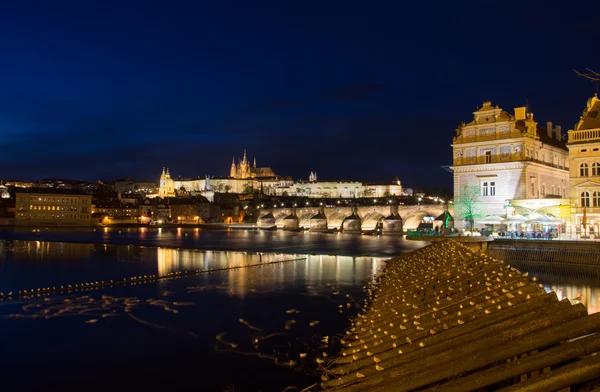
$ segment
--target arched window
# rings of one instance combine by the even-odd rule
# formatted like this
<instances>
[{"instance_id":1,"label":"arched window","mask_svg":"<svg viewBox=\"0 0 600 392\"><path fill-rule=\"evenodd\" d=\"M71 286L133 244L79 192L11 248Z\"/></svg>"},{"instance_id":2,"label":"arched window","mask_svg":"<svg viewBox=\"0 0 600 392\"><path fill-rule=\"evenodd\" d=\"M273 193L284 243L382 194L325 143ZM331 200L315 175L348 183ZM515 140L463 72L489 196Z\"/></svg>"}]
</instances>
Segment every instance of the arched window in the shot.
<instances>
[{"instance_id":1,"label":"arched window","mask_svg":"<svg viewBox=\"0 0 600 392\"><path fill-rule=\"evenodd\" d=\"M587 177L589 176L588 165L587 163L582 163L580 166L580 177Z\"/></svg>"},{"instance_id":2,"label":"arched window","mask_svg":"<svg viewBox=\"0 0 600 392\"><path fill-rule=\"evenodd\" d=\"M600 162L594 162L592 165L592 176L600 176Z\"/></svg>"},{"instance_id":3,"label":"arched window","mask_svg":"<svg viewBox=\"0 0 600 392\"><path fill-rule=\"evenodd\" d=\"M590 207L590 193L587 191L585 191L581 193L581 207Z\"/></svg>"},{"instance_id":4,"label":"arched window","mask_svg":"<svg viewBox=\"0 0 600 392\"><path fill-rule=\"evenodd\" d=\"M593 194L593 207L600 207L600 191L595 191Z\"/></svg>"}]
</instances>

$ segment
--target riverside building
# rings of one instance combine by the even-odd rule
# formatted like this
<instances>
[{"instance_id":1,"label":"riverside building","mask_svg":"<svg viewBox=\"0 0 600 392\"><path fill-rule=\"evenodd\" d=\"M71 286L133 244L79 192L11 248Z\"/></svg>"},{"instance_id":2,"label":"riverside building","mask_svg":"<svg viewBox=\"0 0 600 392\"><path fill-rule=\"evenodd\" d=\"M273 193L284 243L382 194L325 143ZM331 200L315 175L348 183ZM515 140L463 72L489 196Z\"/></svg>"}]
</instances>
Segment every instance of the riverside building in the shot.
<instances>
[{"instance_id":1,"label":"riverside building","mask_svg":"<svg viewBox=\"0 0 600 392\"><path fill-rule=\"evenodd\" d=\"M54 191L47 189L40 190L32 188L25 191L16 192L16 200L15 225L18 226L91 226L91 219L92 195L67 192Z\"/></svg>"},{"instance_id":2,"label":"riverside building","mask_svg":"<svg viewBox=\"0 0 600 392\"><path fill-rule=\"evenodd\" d=\"M600 220L600 101L596 94L587 101L586 107L579 121L572 130L568 130L568 142L570 169L569 183L571 204L572 208L571 221L576 234L585 237L592 235L597 236L599 232Z\"/></svg>"},{"instance_id":3,"label":"riverside building","mask_svg":"<svg viewBox=\"0 0 600 392\"><path fill-rule=\"evenodd\" d=\"M569 153L562 135L560 126L553 127L552 122L547 122L546 128L540 126L534 119L533 113L528 113L525 107L514 108L514 115L507 112L487 101L473 113L473 119L468 123L463 123L458 127L452 144L453 160L455 211L458 228L463 226L459 203L464 203L469 196L478 216L510 216L515 213L531 215L550 213L568 221L569 194Z\"/></svg>"}]
</instances>

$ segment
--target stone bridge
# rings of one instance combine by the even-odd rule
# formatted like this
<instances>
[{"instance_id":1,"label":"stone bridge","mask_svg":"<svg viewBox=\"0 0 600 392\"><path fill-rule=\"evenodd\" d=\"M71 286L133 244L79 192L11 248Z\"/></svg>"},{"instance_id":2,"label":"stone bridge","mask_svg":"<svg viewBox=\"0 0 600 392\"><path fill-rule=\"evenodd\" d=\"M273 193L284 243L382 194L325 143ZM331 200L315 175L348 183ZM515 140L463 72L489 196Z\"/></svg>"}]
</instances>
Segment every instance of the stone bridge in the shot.
<instances>
[{"instance_id":1,"label":"stone bridge","mask_svg":"<svg viewBox=\"0 0 600 392\"><path fill-rule=\"evenodd\" d=\"M291 208L264 208L259 210L257 226L270 227L276 226L279 228L292 230L299 229L309 229L313 231L322 231L337 230L347 232L364 232L379 229L384 233L401 233L406 230L416 229L425 216L437 217L443 213L444 205L414 205L410 206L396 205L379 205L377 206L345 206L323 207Z\"/></svg>"}]
</instances>

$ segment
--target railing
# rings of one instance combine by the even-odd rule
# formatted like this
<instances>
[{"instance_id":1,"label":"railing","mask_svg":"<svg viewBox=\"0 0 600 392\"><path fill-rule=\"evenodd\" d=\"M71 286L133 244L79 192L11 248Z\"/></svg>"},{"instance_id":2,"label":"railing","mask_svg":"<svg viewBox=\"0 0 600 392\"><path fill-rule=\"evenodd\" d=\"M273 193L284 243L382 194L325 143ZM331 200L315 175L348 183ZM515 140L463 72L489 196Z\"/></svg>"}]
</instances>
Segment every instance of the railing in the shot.
<instances>
[{"instance_id":1,"label":"railing","mask_svg":"<svg viewBox=\"0 0 600 392\"><path fill-rule=\"evenodd\" d=\"M579 131L572 130L568 131L568 143L583 141L598 140L600 139L600 129L593 129L591 130L577 130Z\"/></svg>"},{"instance_id":2,"label":"railing","mask_svg":"<svg viewBox=\"0 0 600 392\"><path fill-rule=\"evenodd\" d=\"M560 169L564 170L568 170L568 168L563 166L530 157L524 157L519 153L515 153L507 156L500 155L484 156L460 157L454 158L454 165L459 166L463 165L482 164L496 163L515 162L529 161L545 165L546 166Z\"/></svg>"}]
</instances>

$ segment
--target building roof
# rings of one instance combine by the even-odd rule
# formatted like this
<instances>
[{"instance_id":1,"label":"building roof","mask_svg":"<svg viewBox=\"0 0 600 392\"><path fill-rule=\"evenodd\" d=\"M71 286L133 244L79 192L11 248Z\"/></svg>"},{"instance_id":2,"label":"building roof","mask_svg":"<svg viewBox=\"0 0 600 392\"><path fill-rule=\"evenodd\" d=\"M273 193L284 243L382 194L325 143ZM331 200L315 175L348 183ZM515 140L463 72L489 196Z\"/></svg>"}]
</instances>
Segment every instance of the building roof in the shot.
<instances>
[{"instance_id":1,"label":"building roof","mask_svg":"<svg viewBox=\"0 0 600 392\"><path fill-rule=\"evenodd\" d=\"M592 98L588 99L586 108L584 111L580 121L575 127L575 130L581 130L596 129L600 128L600 101L595 93L595 95Z\"/></svg>"},{"instance_id":2,"label":"building roof","mask_svg":"<svg viewBox=\"0 0 600 392\"><path fill-rule=\"evenodd\" d=\"M79 190L71 189L49 188L25 188L19 190L14 193L17 194L56 194L67 195L92 196L85 192Z\"/></svg>"},{"instance_id":3,"label":"building roof","mask_svg":"<svg viewBox=\"0 0 600 392\"><path fill-rule=\"evenodd\" d=\"M547 129L543 127L538 124L536 128L536 133L542 143L558 148L568 151L565 142L560 141L553 137L549 137L547 133ZM525 131L526 129L525 120L519 120L515 122L515 128L521 131Z\"/></svg>"}]
</instances>

